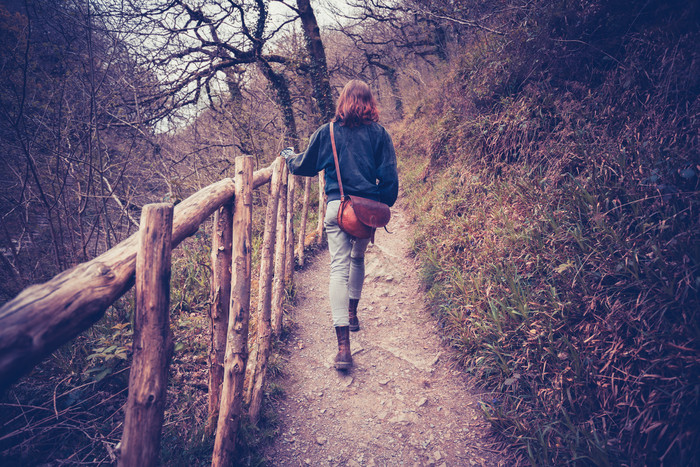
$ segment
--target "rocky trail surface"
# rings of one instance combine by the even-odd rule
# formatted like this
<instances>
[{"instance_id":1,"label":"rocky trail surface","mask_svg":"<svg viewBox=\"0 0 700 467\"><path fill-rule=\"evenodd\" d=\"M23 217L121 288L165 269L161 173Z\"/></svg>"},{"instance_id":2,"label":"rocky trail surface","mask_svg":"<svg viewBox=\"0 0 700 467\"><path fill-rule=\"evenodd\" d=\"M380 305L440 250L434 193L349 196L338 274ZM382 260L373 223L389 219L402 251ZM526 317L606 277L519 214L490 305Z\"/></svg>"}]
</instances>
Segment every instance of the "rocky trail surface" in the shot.
<instances>
[{"instance_id":1,"label":"rocky trail surface","mask_svg":"<svg viewBox=\"0 0 700 467\"><path fill-rule=\"evenodd\" d=\"M418 466L495 466L507 465L499 453L478 405L480 395L450 361L450 351L442 345L434 318L425 310L416 261L409 255L410 226L400 208L394 209L390 229L394 233L377 232L377 243L368 247L366 258L366 279L358 314L361 330L350 334L354 366L349 372L337 372L331 363L337 350L336 338L331 324L328 295L329 259L327 250L318 253L296 277L297 302L291 318L294 323L285 347L284 376L277 382L283 386L284 397L273 403L279 418L280 434L264 454L271 465L298 466L310 465L387 466L399 465Z\"/></svg>"}]
</instances>

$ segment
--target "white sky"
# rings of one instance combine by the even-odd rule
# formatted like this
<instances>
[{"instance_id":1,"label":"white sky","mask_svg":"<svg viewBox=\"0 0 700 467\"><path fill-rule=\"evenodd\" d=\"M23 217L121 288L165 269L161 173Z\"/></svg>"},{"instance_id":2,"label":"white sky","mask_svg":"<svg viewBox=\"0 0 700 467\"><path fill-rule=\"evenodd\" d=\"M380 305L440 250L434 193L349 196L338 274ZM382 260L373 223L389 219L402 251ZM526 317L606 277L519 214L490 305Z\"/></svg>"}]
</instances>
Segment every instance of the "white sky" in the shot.
<instances>
[{"instance_id":1,"label":"white sky","mask_svg":"<svg viewBox=\"0 0 700 467\"><path fill-rule=\"evenodd\" d=\"M346 11L350 9L346 1L340 0L312 0L311 5L321 28L335 24L335 19L329 9L329 5L333 5L333 7ZM286 15L290 12L289 8L284 5L280 2L272 1L269 7L270 16L282 15ZM294 6L295 4L294 0L285 0Z\"/></svg>"}]
</instances>

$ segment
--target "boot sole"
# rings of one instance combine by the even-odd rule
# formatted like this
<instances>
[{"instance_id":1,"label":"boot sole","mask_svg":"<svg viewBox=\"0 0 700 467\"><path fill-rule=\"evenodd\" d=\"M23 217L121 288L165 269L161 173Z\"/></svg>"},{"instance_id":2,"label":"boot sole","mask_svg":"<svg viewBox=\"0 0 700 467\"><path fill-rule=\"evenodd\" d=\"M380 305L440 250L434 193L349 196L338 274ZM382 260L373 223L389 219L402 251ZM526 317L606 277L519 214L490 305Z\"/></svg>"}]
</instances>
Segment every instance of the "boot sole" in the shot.
<instances>
[{"instance_id":1,"label":"boot sole","mask_svg":"<svg viewBox=\"0 0 700 467\"><path fill-rule=\"evenodd\" d=\"M351 368L352 366L352 362L336 362L334 363L336 371L337 370L347 370Z\"/></svg>"}]
</instances>

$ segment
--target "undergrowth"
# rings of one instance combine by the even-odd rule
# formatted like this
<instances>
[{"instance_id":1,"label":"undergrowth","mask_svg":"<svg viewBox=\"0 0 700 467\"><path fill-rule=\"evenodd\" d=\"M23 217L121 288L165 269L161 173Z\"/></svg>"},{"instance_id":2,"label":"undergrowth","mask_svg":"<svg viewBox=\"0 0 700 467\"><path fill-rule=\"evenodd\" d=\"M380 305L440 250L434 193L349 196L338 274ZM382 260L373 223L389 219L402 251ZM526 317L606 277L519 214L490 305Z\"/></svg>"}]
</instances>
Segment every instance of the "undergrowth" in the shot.
<instances>
[{"instance_id":1,"label":"undergrowth","mask_svg":"<svg viewBox=\"0 0 700 467\"><path fill-rule=\"evenodd\" d=\"M112 464L116 462L126 404L132 349L134 294L132 289L115 303L98 323L58 350L12 387L0 400L0 464L9 466L54 464ZM172 466L210 465L214 438L206 429L208 402L209 303L211 266L211 225L206 225L173 251L171 271L170 323L174 339L174 351L170 365L167 402L161 439L161 464ZM244 420L239 431L237 457L239 465L264 465L263 450L277 434L274 402L285 395L279 382L284 376L284 359L276 342L268 364L268 379L262 413L257 427ZM249 347L254 350L258 300L258 277L267 190L255 191L254 201L250 336ZM309 213L309 230L314 229L317 216L313 203ZM287 287L286 301L294 301L294 287ZM297 208L295 219L298 230L299 212ZM286 323L285 331L294 324Z\"/></svg>"},{"instance_id":2,"label":"undergrowth","mask_svg":"<svg viewBox=\"0 0 700 467\"><path fill-rule=\"evenodd\" d=\"M516 28L509 37L481 41L452 64L439 88L414 105L406 120L395 128L405 189L418 229L412 249L423 262L422 274L433 310L465 369L497 395L482 406L493 427L513 443L520 457L536 465L696 465L700 440L697 419L700 414L700 247L698 109L697 28L693 29L693 7L658 8L640 24L610 27L600 22L621 11L598 2L588 2L596 8L558 10L565 2L554 3L538 23ZM601 47L615 45L617 64L589 47L576 62L569 54L584 39ZM563 15L581 25L581 36L561 38L550 28ZM524 34L532 38L524 43L512 40Z\"/></svg>"}]
</instances>

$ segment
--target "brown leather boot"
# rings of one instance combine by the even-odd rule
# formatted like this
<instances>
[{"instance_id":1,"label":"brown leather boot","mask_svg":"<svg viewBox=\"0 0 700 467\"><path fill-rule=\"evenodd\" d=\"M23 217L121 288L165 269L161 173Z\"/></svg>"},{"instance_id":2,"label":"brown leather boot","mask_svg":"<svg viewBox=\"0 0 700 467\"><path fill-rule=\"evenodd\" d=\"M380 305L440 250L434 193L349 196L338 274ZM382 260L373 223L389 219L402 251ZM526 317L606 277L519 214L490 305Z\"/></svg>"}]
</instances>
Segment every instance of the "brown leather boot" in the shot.
<instances>
[{"instance_id":1,"label":"brown leather boot","mask_svg":"<svg viewBox=\"0 0 700 467\"><path fill-rule=\"evenodd\" d=\"M348 370L352 365L352 357L350 348L349 331L349 326L337 326L335 328L338 344L338 353L335 358L335 368L338 370Z\"/></svg>"},{"instance_id":2,"label":"brown leather boot","mask_svg":"<svg viewBox=\"0 0 700 467\"><path fill-rule=\"evenodd\" d=\"M360 330L359 321L357 315L357 311L359 299L349 299L349 330L355 332Z\"/></svg>"}]
</instances>

